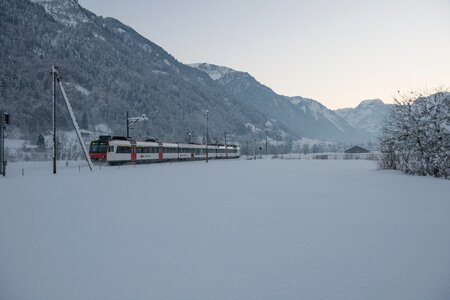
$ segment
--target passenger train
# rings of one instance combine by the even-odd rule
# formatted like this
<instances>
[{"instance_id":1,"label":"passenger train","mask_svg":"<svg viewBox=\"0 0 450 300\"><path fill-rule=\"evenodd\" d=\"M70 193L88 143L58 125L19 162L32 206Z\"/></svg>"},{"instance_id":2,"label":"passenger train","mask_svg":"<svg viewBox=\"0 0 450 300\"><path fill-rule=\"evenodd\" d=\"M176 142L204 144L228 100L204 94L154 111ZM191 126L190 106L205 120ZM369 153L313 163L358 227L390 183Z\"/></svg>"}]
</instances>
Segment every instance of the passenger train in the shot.
<instances>
[{"instance_id":1,"label":"passenger train","mask_svg":"<svg viewBox=\"0 0 450 300\"><path fill-rule=\"evenodd\" d=\"M145 141L136 141L132 139L121 137L101 136L98 140L92 141L90 145L89 152L90 157L93 161L104 162L111 164L140 163L147 163L173 161L192 160L205 160L207 155L209 159L213 159L240 158L240 148L236 145L211 144L173 143L162 142L154 139L149 139Z\"/></svg>"}]
</instances>

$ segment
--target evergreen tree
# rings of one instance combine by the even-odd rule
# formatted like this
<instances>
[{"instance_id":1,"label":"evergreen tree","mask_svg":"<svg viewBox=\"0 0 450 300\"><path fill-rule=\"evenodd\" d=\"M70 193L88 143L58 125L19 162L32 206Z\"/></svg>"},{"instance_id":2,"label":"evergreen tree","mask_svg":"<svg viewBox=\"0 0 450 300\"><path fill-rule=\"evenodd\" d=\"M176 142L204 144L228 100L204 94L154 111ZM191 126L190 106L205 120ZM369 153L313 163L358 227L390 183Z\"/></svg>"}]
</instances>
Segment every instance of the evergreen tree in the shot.
<instances>
[{"instance_id":1,"label":"evergreen tree","mask_svg":"<svg viewBox=\"0 0 450 300\"><path fill-rule=\"evenodd\" d=\"M36 144L38 147L39 151L45 151L46 147L45 139L43 135L41 134L39 134L37 138Z\"/></svg>"}]
</instances>

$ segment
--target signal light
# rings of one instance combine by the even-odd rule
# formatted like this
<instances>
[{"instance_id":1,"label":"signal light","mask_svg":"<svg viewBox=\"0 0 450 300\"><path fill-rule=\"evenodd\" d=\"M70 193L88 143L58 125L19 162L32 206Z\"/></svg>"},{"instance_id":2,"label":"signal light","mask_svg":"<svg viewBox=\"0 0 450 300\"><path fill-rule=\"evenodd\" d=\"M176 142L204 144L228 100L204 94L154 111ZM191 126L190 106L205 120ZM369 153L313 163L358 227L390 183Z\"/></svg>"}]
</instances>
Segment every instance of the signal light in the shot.
<instances>
[{"instance_id":1,"label":"signal light","mask_svg":"<svg viewBox=\"0 0 450 300\"><path fill-rule=\"evenodd\" d=\"M4 113L4 123L5 125L9 125L10 124L10 120L9 113Z\"/></svg>"}]
</instances>

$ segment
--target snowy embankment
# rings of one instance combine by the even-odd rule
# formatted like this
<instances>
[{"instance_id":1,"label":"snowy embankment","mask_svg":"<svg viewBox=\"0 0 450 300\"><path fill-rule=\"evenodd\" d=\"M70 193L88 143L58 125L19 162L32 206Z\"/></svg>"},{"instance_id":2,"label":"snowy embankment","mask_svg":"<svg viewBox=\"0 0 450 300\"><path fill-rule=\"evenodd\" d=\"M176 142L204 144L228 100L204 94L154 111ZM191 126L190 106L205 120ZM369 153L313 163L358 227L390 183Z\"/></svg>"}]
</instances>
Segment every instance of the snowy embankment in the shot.
<instances>
[{"instance_id":1,"label":"snowy embankment","mask_svg":"<svg viewBox=\"0 0 450 300\"><path fill-rule=\"evenodd\" d=\"M103 168L91 174L87 172L63 172L59 175L0 178L0 299L319 299L448 299L450 292L450 182L433 178L406 176L396 172L376 170L375 163L365 161L274 160L234 160L167 164Z\"/></svg>"}]
</instances>

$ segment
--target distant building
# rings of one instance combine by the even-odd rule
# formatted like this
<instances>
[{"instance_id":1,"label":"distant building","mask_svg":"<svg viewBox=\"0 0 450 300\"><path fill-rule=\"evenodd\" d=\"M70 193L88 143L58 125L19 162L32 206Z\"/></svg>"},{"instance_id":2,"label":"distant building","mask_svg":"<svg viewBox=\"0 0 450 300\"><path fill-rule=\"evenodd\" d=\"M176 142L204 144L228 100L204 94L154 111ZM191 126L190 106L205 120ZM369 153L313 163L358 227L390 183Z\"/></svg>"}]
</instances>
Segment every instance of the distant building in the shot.
<instances>
[{"instance_id":1,"label":"distant building","mask_svg":"<svg viewBox=\"0 0 450 300\"><path fill-rule=\"evenodd\" d=\"M369 153L370 151L359 146L355 146L345 151L345 153Z\"/></svg>"}]
</instances>

